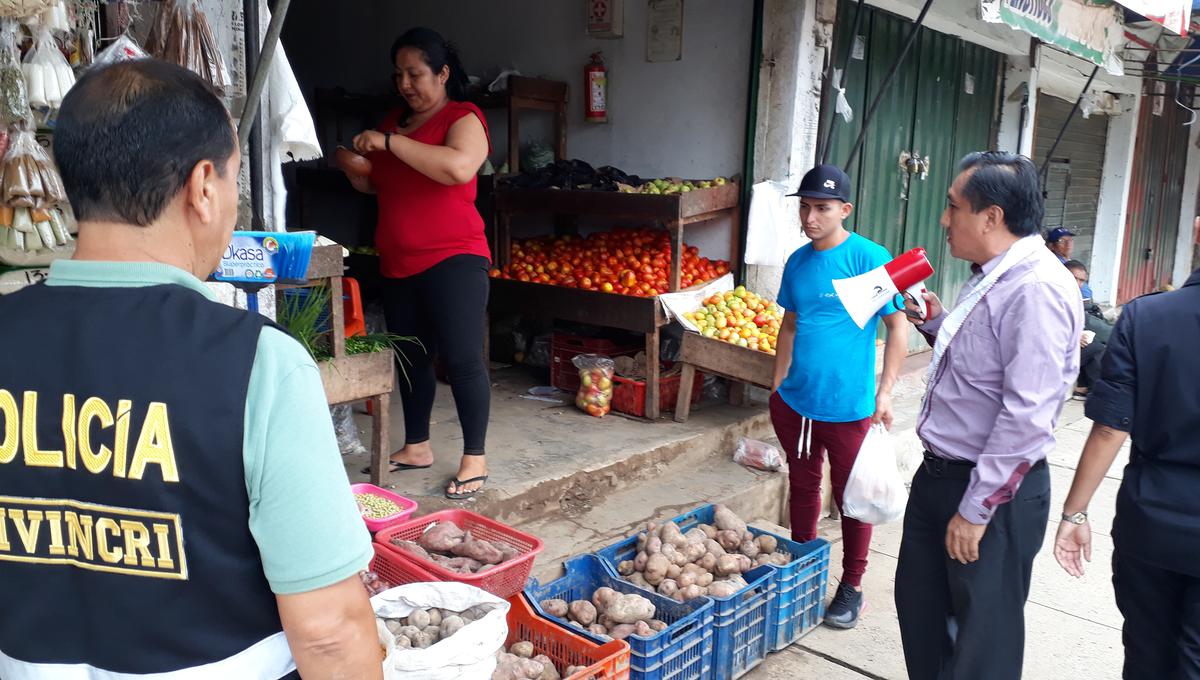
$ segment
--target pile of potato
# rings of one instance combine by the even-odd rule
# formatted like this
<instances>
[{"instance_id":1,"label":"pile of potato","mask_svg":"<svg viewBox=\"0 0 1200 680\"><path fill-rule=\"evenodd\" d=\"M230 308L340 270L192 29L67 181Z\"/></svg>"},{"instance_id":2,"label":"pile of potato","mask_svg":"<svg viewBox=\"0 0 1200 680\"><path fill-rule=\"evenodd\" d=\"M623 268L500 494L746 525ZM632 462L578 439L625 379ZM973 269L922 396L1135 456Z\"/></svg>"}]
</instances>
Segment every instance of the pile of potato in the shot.
<instances>
[{"instance_id":1,"label":"pile of potato","mask_svg":"<svg viewBox=\"0 0 1200 680\"><path fill-rule=\"evenodd\" d=\"M520 551L505 543L489 541L475 537L469 530L465 531L452 522L444 521L431 524L416 542L393 538L391 543L404 551L425 561L434 563L456 573L467 574L481 573L518 556Z\"/></svg>"},{"instance_id":2,"label":"pile of potato","mask_svg":"<svg viewBox=\"0 0 1200 680\"><path fill-rule=\"evenodd\" d=\"M729 597L748 585L741 575L765 563L784 566L792 561L792 555L778 550L778 541L771 535L755 536L748 531L746 523L724 505L716 505L713 525L701 524L685 533L672 521L660 526L651 523L638 537L638 552L635 559L618 563L618 573L630 582L681 602L707 595L720 598Z\"/></svg>"},{"instance_id":3,"label":"pile of potato","mask_svg":"<svg viewBox=\"0 0 1200 680\"><path fill-rule=\"evenodd\" d=\"M667 628L668 624L655 618L656 608L648 598L634 594L623 594L606 587L600 587L593 593L590 600L577 600L569 602L562 599L549 599L541 601L540 605L547 614L564 620L575 627L605 638L623 640L632 635L651 637Z\"/></svg>"},{"instance_id":4,"label":"pile of potato","mask_svg":"<svg viewBox=\"0 0 1200 680\"><path fill-rule=\"evenodd\" d=\"M499 605L492 604L480 604L461 612L457 612L436 608L416 609L406 617L398 619L383 619L385 627L394 636L396 647L403 649L424 649L452 636L469 623L479 620Z\"/></svg>"},{"instance_id":5,"label":"pile of potato","mask_svg":"<svg viewBox=\"0 0 1200 680\"><path fill-rule=\"evenodd\" d=\"M564 674L560 676L552 660L544 654L538 654L532 642L520 641L513 644L507 651L499 654L497 667L492 676L492 680L560 680L560 678L569 678L585 670L587 666L569 666L564 670ZM594 675L580 677L578 680L594 680Z\"/></svg>"}]
</instances>

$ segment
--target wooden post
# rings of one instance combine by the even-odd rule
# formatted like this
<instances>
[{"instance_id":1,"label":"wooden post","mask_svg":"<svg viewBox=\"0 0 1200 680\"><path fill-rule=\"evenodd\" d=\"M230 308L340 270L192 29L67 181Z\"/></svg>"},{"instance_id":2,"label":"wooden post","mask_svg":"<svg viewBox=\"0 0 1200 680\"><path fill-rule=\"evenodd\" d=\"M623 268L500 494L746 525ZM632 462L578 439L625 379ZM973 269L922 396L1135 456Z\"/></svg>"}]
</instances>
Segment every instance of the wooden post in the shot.
<instances>
[{"instance_id":1,"label":"wooden post","mask_svg":"<svg viewBox=\"0 0 1200 680\"><path fill-rule=\"evenodd\" d=\"M660 414L659 402L660 394L660 366L659 357L660 329L656 328L653 332L646 334L646 392L645 417L651 420L656 420Z\"/></svg>"},{"instance_id":2,"label":"wooden post","mask_svg":"<svg viewBox=\"0 0 1200 680\"><path fill-rule=\"evenodd\" d=\"M378 486L384 486L384 480L390 456L389 409L390 395L385 393L371 397L373 430L370 454L370 482Z\"/></svg>"},{"instance_id":3,"label":"wooden post","mask_svg":"<svg viewBox=\"0 0 1200 680\"><path fill-rule=\"evenodd\" d=\"M681 272L682 252L684 248L684 230L681 221L677 220L666 225L671 235L671 255L670 278L668 283L670 292L678 292L681 286Z\"/></svg>"},{"instance_id":4,"label":"wooden post","mask_svg":"<svg viewBox=\"0 0 1200 680\"><path fill-rule=\"evenodd\" d=\"M689 363L684 363L682 367L679 386L679 391L675 407L674 420L681 423L686 422L690 414L691 398L695 377L696 370L694 365Z\"/></svg>"},{"instance_id":5,"label":"wooden post","mask_svg":"<svg viewBox=\"0 0 1200 680\"><path fill-rule=\"evenodd\" d=\"M329 279L330 308L330 322L331 346L334 358L345 356L345 325L342 276L336 276Z\"/></svg>"}]
</instances>

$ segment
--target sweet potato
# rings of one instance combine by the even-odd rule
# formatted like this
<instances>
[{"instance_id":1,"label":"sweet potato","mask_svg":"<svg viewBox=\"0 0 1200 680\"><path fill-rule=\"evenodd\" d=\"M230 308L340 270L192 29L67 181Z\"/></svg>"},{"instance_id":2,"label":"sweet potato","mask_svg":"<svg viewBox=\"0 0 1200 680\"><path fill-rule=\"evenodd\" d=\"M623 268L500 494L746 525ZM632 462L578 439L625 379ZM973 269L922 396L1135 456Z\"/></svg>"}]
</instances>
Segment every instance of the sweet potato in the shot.
<instances>
[{"instance_id":1,"label":"sweet potato","mask_svg":"<svg viewBox=\"0 0 1200 680\"><path fill-rule=\"evenodd\" d=\"M511 560L519 556L520 553L518 549L510 545L497 541L491 543L500 551L501 557L500 561L496 564L502 564Z\"/></svg>"},{"instance_id":2,"label":"sweet potato","mask_svg":"<svg viewBox=\"0 0 1200 680\"><path fill-rule=\"evenodd\" d=\"M696 574L693 572L689 571L680 574L678 578L675 580L681 590L682 589L695 584L698 580Z\"/></svg>"},{"instance_id":3,"label":"sweet potato","mask_svg":"<svg viewBox=\"0 0 1200 680\"><path fill-rule=\"evenodd\" d=\"M635 625L635 635L643 637L651 637L656 633L650 627L648 623L644 621L638 621Z\"/></svg>"},{"instance_id":4,"label":"sweet potato","mask_svg":"<svg viewBox=\"0 0 1200 680\"><path fill-rule=\"evenodd\" d=\"M569 611L569 605L565 600L559 599L548 599L540 602L540 606L548 615L560 618L566 618Z\"/></svg>"},{"instance_id":5,"label":"sweet potato","mask_svg":"<svg viewBox=\"0 0 1200 680\"><path fill-rule=\"evenodd\" d=\"M713 574L710 572L706 572L698 576L697 585L706 588L713 582L714 578Z\"/></svg>"},{"instance_id":6,"label":"sweet potato","mask_svg":"<svg viewBox=\"0 0 1200 680\"><path fill-rule=\"evenodd\" d=\"M607 636L608 634L608 629L603 625L598 623L594 623L587 627L587 630L593 634Z\"/></svg>"},{"instance_id":7,"label":"sweet potato","mask_svg":"<svg viewBox=\"0 0 1200 680\"><path fill-rule=\"evenodd\" d=\"M626 560L618 563L618 573L622 576L629 576L635 572L635 562L632 560Z\"/></svg>"},{"instance_id":8,"label":"sweet potato","mask_svg":"<svg viewBox=\"0 0 1200 680\"><path fill-rule=\"evenodd\" d=\"M602 613L606 612L611 603L620 597L620 593L608 587L602 587L593 592L591 601L598 613Z\"/></svg>"},{"instance_id":9,"label":"sweet potato","mask_svg":"<svg viewBox=\"0 0 1200 680\"><path fill-rule=\"evenodd\" d=\"M542 672L535 680L560 680L560 676L555 668L553 661L544 654L533 658L534 661L542 664L543 668Z\"/></svg>"},{"instance_id":10,"label":"sweet potato","mask_svg":"<svg viewBox=\"0 0 1200 680\"><path fill-rule=\"evenodd\" d=\"M620 624L609 630L609 636L616 640L624 640L636 632L636 626L632 624Z\"/></svg>"},{"instance_id":11,"label":"sweet potato","mask_svg":"<svg viewBox=\"0 0 1200 680\"><path fill-rule=\"evenodd\" d=\"M534 653L534 647L532 643L527 641L520 641L513 644L508 651L513 655L523 658L532 658Z\"/></svg>"},{"instance_id":12,"label":"sweet potato","mask_svg":"<svg viewBox=\"0 0 1200 680\"><path fill-rule=\"evenodd\" d=\"M774 553L777 549L778 545L778 541L776 537L768 534L761 534L756 539L760 549L760 552L769 553Z\"/></svg>"},{"instance_id":13,"label":"sweet potato","mask_svg":"<svg viewBox=\"0 0 1200 680\"><path fill-rule=\"evenodd\" d=\"M706 524L701 524L696 527L704 532L708 539L714 539L718 533L718 529L712 525Z\"/></svg>"},{"instance_id":14,"label":"sweet potato","mask_svg":"<svg viewBox=\"0 0 1200 680\"><path fill-rule=\"evenodd\" d=\"M668 568L666 575L668 579L678 579L682 572L681 567L675 564L671 564Z\"/></svg>"},{"instance_id":15,"label":"sweet potato","mask_svg":"<svg viewBox=\"0 0 1200 680\"><path fill-rule=\"evenodd\" d=\"M716 567L716 575L721 576L728 576L736 573L740 573L740 563L736 556L732 555L724 555L718 559Z\"/></svg>"},{"instance_id":16,"label":"sweet potato","mask_svg":"<svg viewBox=\"0 0 1200 680\"><path fill-rule=\"evenodd\" d=\"M590 602L586 600L578 600L569 603L569 614L570 618L578 622L584 626L589 626L595 622L597 618L597 608Z\"/></svg>"},{"instance_id":17,"label":"sweet potato","mask_svg":"<svg viewBox=\"0 0 1200 680\"><path fill-rule=\"evenodd\" d=\"M686 602L695 599L704 595L706 591L705 589L698 585L693 584L685 588L682 588L677 592L676 597L679 601Z\"/></svg>"},{"instance_id":18,"label":"sweet potato","mask_svg":"<svg viewBox=\"0 0 1200 680\"><path fill-rule=\"evenodd\" d=\"M677 525L672 521L663 525L659 531L659 535L665 544L670 544L677 548L682 547L687 544L687 540L682 533Z\"/></svg>"},{"instance_id":19,"label":"sweet potato","mask_svg":"<svg viewBox=\"0 0 1200 680\"><path fill-rule=\"evenodd\" d=\"M503 553L490 541L478 539L468 531L463 534L462 541L453 546L450 552L457 556L470 558L484 564L496 565L503 561Z\"/></svg>"},{"instance_id":20,"label":"sweet potato","mask_svg":"<svg viewBox=\"0 0 1200 680\"><path fill-rule=\"evenodd\" d=\"M418 541L419 545L426 550L446 553L450 553L452 549L464 540L465 532L456 525L448 521L442 521L430 525Z\"/></svg>"},{"instance_id":21,"label":"sweet potato","mask_svg":"<svg viewBox=\"0 0 1200 680\"><path fill-rule=\"evenodd\" d=\"M732 556L738 561L738 573L744 573L753 569L754 565L750 557L742 554Z\"/></svg>"},{"instance_id":22,"label":"sweet potato","mask_svg":"<svg viewBox=\"0 0 1200 680\"><path fill-rule=\"evenodd\" d=\"M662 552L663 543L662 539L655 535L653 535L648 538L645 551L648 555L653 555Z\"/></svg>"},{"instance_id":23,"label":"sweet potato","mask_svg":"<svg viewBox=\"0 0 1200 680\"><path fill-rule=\"evenodd\" d=\"M467 557L456 557L443 562L442 565L447 568L458 573L477 573L484 565L480 561Z\"/></svg>"},{"instance_id":24,"label":"sweet potato","mask_svg":"<svg viewBox=\"0 0 1200 680\"><path fill-rule=\"evenodd\" d=\"M654 618L655 608L651 601L641 596L634 594L622 594L609 604L606 610L606 615L617 623L633 623L640 620L648 620Z\"/></svg>"},{"instance_id":25,"label":"sweet potato","mask_svg":"<svg viewBox=\"0 0 1200 680\"><path fill-rule=\"evenodd\" d=\"M673 597L679 589L679 586L677 582L671 579L664 579L659 585L657 589L658 593L666 597Z\"/></svg>"},{"instance_id":26,"label":"sweet potato","mask_svg":"<svg viewBox=\"0 0 1200 680\"><path fill-rule=\"evenodd\" d=\"M699 527L694 527L683 534L689 543L697 543L702 544L710 537Z\"/></svg>"},{"instance_id":27,"label":"sweet potato","mask_svg":"<svg viewBox=\"0 0 1200 680\"><path fill-rule=\"evenodd\" d=\"M652 554L648 560L646 569L643 573L645 580L651 585L656 586L665 579L667 570L671 564L667 557L661 554Z\"/></svg>"},{"instance_id":28,"label":"sweet potato","mask_svg":"<svg viewBox=\"0 0 1200 680\"><path fill-rule=\"evenodd\" d=\"M392 539L392 544L401 550L425 560L430 560L430 556L426 549L414 542L410 541L403 541Z\"/></svg>"},{"instance_id":29,"label":"sweet potato","mask_svg":"<svg viewBox=\"0 0 1200 680\"><path fill-rule=\"evenodd\" d=\"M655 632L660 632L667 629L669 626L666 622L659 620L650 620L648 623L649 627Z\"/></svg>"},{"instance_id":30,"label":"sweet potato","mask_svg":"<svg viewBox=\"0 0 1200 680\"><path fill-rule=\"evenodd\" d=\"M681 551L685 556L688 563L693 563L702 558L707 552L703 543L690 542L681 549Z\"/></svg>"},{"instance_id":31,"label":"sweet potato","mask_svg":"<svg viewBox=\"0 0 1200 680\"><path fill-rule=\"evenodd\" d=\"M760 552L760 549L756 541L743 541L739 547L739 552L740 554L749 558L754 558L758 556Z\"/></svg>"},{"instance_id":32,"label":"sweet potato","mask_svg":"<svg viewBox=\"0 0 1200 680\"><path fill-rule=\"evenodd\" d=\"M645 570L647 561L649 557L649 554L643 550L637 554L633 562L634 571L638 572L642 572Z\"/></svg>"},{"instance_id":33,"label":"sweet potato","mask_svg":"<svg viewBox=\"0 0 1200 680\"><path fill-rule=\"evenodd\" d=\"M727 551L735 551L741 546L741 537L739 533L729 530L723 530L718 535L717 542Z\"/></svg>"},{"instance_id":34,"label":"sweet potato","mask_svg":"<svg viewBox=\"0 0 1200 680\"><path fill-rule=\"evenodd\" d=\"M741 535L746 529L746 523L726 506L719 504L714 507L714 523L719 530L723 531L728 530L735 531L740 540Z\"/></svg>"}]
</instances>

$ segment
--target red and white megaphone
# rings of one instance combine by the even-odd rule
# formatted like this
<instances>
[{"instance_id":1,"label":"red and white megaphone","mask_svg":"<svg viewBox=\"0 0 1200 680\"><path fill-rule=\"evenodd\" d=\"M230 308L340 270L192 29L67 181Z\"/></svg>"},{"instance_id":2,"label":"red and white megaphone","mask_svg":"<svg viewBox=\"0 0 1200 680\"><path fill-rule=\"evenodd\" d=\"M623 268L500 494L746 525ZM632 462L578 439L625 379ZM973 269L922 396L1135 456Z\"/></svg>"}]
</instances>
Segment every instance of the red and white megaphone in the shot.
<instances>
[{"instance_id":1,"label":"red and white megaphone","mask_svg":"<svg viewBox=\"0 0 1200 680\"><path fill-rule=\"evenodd\" d=\"M894 300L899 308L903 310L905 300L912 300L919 306L922 320L927 316L928 310L922 295L925 290L923 282L934 274L934 269L928 260L924 249L918 247L906 252L886 264L860 275L843 279L835 279L832 283L839 298L849 314L860 328L864 328L869 320L883 307Z\"/></svg>"}]
</instances>

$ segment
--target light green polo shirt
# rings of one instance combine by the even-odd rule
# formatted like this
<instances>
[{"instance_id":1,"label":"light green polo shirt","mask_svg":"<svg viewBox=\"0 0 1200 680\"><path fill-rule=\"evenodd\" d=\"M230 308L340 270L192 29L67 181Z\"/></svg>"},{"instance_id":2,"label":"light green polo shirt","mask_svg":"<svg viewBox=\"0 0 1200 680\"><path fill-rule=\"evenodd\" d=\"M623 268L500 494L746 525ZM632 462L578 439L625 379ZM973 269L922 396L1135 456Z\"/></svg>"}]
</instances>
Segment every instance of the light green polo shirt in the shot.
<instances>
[{"instance_id":1,"label":"light green polo shirt","mask_svg":"<svg viewBox=\"0 0 1200 680\"><path fill-rule=\"evenodd\" d=\"M296 594L334 585L367 567L373 555L370 536L357 509L341 459L318 368L311 357L290 335L268 326L261 332L250 376L245 415L243 454L246 486L250 502L248 526L258 546L266 578L275 594ZM163 264L61 260L51 263L47 286L134 287L175 284L214 299L210 289L188 272Z\"/></svg>"}]
</instances>

